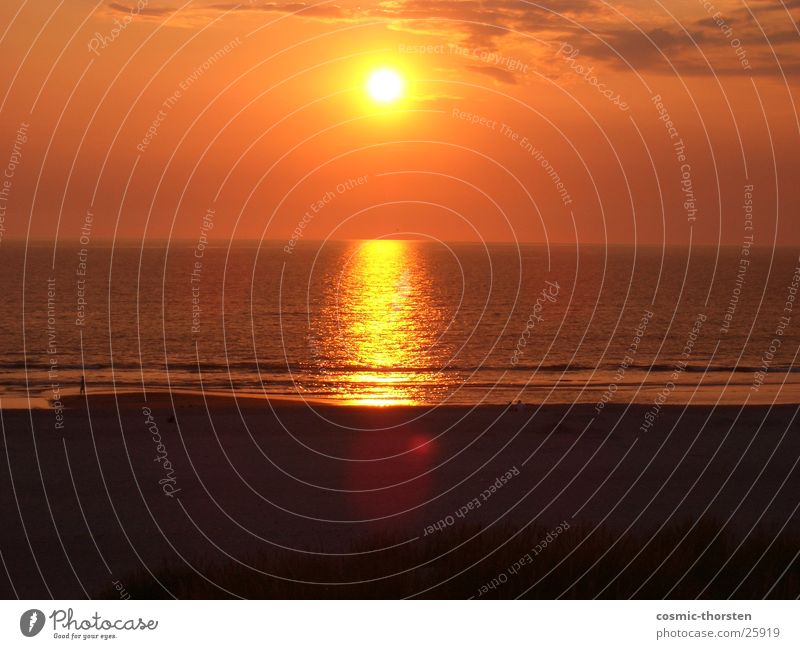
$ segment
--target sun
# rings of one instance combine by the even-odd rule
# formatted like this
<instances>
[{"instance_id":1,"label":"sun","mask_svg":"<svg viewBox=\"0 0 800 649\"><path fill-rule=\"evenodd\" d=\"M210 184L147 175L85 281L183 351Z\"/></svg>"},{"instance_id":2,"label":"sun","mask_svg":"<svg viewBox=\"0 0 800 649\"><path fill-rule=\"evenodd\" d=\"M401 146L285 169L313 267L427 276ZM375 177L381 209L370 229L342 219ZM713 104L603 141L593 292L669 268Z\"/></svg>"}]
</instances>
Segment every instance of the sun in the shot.
<instances>
[{"instance_id":1,"label":"sun","mask_svg":"<svg viewBox=\"0 0 800 649\"><path fill-rule=\"evenodd\" d=\"M402 96L405 84L403 78L394 70L387 68L383 68L375 71L370 75L367 81L367 92L372 99L377 102L387 104L397 101Z\"/></svg>"}]
</instances>

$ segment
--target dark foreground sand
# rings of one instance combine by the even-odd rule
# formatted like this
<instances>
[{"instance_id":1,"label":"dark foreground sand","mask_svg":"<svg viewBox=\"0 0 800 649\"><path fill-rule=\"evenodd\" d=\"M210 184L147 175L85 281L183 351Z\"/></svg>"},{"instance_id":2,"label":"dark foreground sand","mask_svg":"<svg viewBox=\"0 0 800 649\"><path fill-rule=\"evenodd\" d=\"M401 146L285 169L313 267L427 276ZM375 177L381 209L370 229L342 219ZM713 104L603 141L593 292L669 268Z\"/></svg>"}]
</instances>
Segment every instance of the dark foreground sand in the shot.
<instances>
[{"instance_id":1,"label":"dark foreground sand","mask_svg":"<svg viewBox=\"0 0 800 649\"><path fill-rule=\"evenodd\" d=\"M0 596L25 598L97 596L109 592L114 581L172 566L197 568L232 557L243 559L266 548L282 547L325 552L347 552L357 543L382 537L404 541L436 535L444 539L458 525L492 526L498 521L520 527L532 522L550 530L566 520L575 525L603 525L616 534L629 528L645 537L657 528L695 521L704 514L723 524L734 538L743 538L753 529L798 533L800 435L795 418L797 407L666 407L648 433L638 432L646 407L610 406L598 417L591 406L547 406L512 412L501 407L387 408L340 407L251 399L236 402L221 396L147 394L93 395L85 397L66 397L63 429L52 410L4 410L0 470L1 551Z\"/></svg>"}]
</instances>

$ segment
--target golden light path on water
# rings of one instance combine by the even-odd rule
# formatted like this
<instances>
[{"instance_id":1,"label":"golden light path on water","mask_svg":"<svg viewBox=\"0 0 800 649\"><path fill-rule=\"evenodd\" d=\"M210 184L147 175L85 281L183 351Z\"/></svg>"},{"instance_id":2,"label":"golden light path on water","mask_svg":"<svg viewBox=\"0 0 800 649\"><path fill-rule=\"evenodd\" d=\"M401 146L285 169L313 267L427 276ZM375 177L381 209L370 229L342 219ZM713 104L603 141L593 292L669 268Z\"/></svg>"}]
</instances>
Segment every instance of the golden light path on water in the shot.
<instances>
[{"instance_id":1,"label":"golden light path on water","mask_svg":"<svg viewBox=\"0 0 800 649\"><path fill-rule=\"evenodd\" d=\"M354 243L346 252L338 280L327 292L318 328L321 365L331 386L335 386L339 400L349 403L375 406L432 403L443 395L437 370L448 360L447 350L437 343L445 325L445 308L435 298L437 284L415 242L395 240L372 240Z\"/></svg>"}]
</instances>

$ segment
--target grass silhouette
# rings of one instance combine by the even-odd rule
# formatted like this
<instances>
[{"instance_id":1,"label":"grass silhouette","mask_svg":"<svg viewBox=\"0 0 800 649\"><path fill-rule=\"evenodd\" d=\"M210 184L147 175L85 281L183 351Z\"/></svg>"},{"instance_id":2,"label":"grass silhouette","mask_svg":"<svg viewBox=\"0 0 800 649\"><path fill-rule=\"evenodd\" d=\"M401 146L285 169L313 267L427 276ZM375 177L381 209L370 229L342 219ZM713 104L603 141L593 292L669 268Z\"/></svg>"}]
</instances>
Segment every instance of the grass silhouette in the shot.
<instances>
[{"instance_id":1,"label":"grass silhouette","mask_svg":"<svg viewBox=\"0 0 800 649\"><path fill-rule=\"evenodd\" d=\"M796 532L777 535L765 529L755 530L744 539L714 520L704 520L693 526L689 523L672 526L654 534L633 533L622 536L608 529L575 524L555 535L553 529L533 524L523 529L507 526L480 527L463 525L404 544L403 539L377 535L352 543L349 556L268 550L234 561L210 561L161 567L153 571L157 581L145 572L122 579L133 598L218 598L241 597L258 599L393 598L415 597L453 599L471 598L622 598L657 599L796 598L800 593L800 574L796 566L800 540ZM550 534L552 540L534 556L532 550ZM117 598L116 591L108 590L102 597ZM403 544L388 550L381 549L399 543Z\"/></svg>"}]
</instances>

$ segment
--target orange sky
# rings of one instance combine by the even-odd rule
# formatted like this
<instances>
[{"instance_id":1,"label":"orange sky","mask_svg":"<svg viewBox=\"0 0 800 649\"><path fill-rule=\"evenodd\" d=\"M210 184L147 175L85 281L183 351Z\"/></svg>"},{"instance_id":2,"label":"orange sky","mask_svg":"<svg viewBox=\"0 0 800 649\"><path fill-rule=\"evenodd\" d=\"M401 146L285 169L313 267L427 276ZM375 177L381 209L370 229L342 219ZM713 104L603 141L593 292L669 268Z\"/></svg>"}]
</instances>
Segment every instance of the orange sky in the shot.
<instances>
[{"instance_id":1,"label":"orange sky","mask_svg":"<svg viewBox=\"0 0 800 649\"><path fill-rule=\"evenodd\" d=\"M569 0L543 3L398 0L391 2L292 3L146 0L6 0L0 6L2 101L0 166L7 182L0 199L1 240L29 237L78 241L87 211L93 213L92 237L198 239L207 209L214 209L212 237L287 240L302 221L302 238L366 238L407 233L450 240L476 239L562 242L739 243L749 233L762 245L800 243L798 161L797 79L800 63L799 2L675 0L664 2ZM380 66L394 67L406 77L407 96L391 106L379 106L364 94L366 76ZM744 230L744 186L753 185L753 231Z\"/></svg>"}]
</instances>

